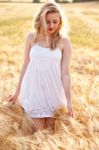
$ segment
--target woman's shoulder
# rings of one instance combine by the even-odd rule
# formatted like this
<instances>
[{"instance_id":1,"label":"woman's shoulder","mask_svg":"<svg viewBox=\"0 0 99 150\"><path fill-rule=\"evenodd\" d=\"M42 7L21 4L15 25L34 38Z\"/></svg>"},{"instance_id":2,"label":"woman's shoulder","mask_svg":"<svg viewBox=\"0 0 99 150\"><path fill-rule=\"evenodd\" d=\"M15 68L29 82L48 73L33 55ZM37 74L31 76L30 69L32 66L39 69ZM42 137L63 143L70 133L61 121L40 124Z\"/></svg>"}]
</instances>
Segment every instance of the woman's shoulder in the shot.
<instances>
[{"instance_id":1,"label":"woman's shoulder","mask_svg":"<svg viewBox=\"0 0 99 150\"><path fill-rule=\"evenodd\" d=\"M64 37L66 36L62 36L59 43L58 44L60 48L62 51L69 45L70 45L71 42L69 37L68 36Z\"/></svg>"},{"instance_id":2,"label":"woman's shoulder","mask_svg":"<svg viewBox=\"0 0 99 150\"><path fill-rule=\"evenodd\" d=\"M31 31L32 32L28 32L26 35L26 39L33 39L34 35L35 34Z\"/></svg>"},{"instance_id":3,"label":"woman's shoulder","mask_svg":"<svg viewBox=\"0 0 99 150\"><path fill-rule=\"evenodd\" d=\"M27 40L30 44L31 45L32 45L34 41L35 33L33 32L28 32L26 35L26 42Z\"/></svg>"}]
</instances>

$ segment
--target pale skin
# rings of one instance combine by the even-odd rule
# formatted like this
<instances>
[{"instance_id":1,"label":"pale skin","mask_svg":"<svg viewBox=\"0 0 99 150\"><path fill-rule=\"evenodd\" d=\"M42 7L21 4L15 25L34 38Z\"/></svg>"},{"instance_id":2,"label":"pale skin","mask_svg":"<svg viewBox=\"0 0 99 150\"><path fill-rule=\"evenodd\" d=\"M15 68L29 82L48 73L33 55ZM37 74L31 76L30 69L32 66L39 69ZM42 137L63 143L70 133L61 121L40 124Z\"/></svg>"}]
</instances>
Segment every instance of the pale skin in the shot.
<instances>
[{"instance_id":1,"label":"pale skin","mask_svg":"<svg viewBox=\"0 0 99 150\"><path fill-rule=\"evenodd\" d=\"M67 101L68 115L73 117L73 111L71 99L71 87L70 70L70 63L72 51L70 39L65 37L61 39L58 45L62 51L62 55L61 68L61 77L65 93L66 93ZM33 45L33 38L34 34L33 33L29 33L26 37L25 44L25 54L23 66L22 68L20 77L16 91L13 95L9 95L9 98L8 96L7 101L14 103L15 103L19 95L20 91L21 83L25 72L27 68L28 64L30 60L29 56L30 50ZM60 22L60 19L58 13L50 13L46 15L47 29L47 33L48 39L50 39L52 35L58 27ZM54 118L50 117L46 117L44 118L32 118L35 123L35 129L37 130L41 130L50 127L52 125L53 121ZM39 41L39 45L43 46L44 47L49 47L49 46L46 40L46 37L42 37L42 41Z\"/></svg>"}]
</instances>

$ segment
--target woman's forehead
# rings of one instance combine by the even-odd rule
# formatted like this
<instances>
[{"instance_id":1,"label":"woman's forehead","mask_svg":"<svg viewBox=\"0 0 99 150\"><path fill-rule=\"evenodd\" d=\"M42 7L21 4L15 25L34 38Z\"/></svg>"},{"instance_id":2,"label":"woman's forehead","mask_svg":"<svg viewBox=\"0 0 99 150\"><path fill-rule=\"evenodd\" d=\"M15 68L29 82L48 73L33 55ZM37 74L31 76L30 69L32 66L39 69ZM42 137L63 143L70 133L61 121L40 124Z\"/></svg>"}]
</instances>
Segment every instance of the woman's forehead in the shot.
<instances>
[{"instance_id":1,"label":"woman's forehead","mask_svg":"<svg viewBox=\"0 0 99 150\"><path fill-rule=\"evenodd\" d=\"M49 13L46 15L46 19L49 20L54 20L59 19L59 14L57 13Z\"/></svg>"}]
</instances>

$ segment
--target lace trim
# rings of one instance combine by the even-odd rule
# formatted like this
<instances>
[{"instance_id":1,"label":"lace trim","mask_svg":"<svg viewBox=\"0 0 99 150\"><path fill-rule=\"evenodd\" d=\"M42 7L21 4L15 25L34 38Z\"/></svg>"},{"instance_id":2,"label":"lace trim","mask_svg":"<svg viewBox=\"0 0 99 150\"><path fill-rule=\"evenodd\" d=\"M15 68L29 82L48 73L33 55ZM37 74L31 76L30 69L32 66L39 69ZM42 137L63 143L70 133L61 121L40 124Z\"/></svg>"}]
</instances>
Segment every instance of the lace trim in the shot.
<instances>
[{"instance_id":1,"label":"lace trim","mask_svg":"<svg viewBox=\"0 0 99 150\"><path fill-rule=\"evenodd\" d=\"M46 116L53 116L54 114L54 108L52 108L50 109L49 107L45 108L47 107L38 108L34 108L34 109L28 106L22 105L22 106L26 112L27 113L31 116L35 116L33 117L37 116L38 117L43 116L41 117Z\"/></svg>"}]
</instances>

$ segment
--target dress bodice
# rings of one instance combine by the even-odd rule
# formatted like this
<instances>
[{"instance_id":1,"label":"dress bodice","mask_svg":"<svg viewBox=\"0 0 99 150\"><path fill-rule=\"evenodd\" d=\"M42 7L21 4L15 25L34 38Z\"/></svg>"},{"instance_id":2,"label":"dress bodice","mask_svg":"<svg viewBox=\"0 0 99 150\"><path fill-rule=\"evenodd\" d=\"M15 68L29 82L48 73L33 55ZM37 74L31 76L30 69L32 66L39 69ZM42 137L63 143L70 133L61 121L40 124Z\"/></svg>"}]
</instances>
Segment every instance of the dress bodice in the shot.
<instances>
[{"instance_id":1,"label":"dress bodice","mask_svg":"<svg viewBox=\"0 0 99 150\"><path fill-rule=\"evenodd\" d=\"M58 47L53 50L52 50L49 48L40 46L36 44L35 45L31 47L30 54L30 60L34 60L35 58L36 61L40 61L41 63L46 61L51 63L52 61L57 62L61 63L60 62L62 57L62 51L61 51L59 47L58 49Z\"/></svg>"}]
</instances>

